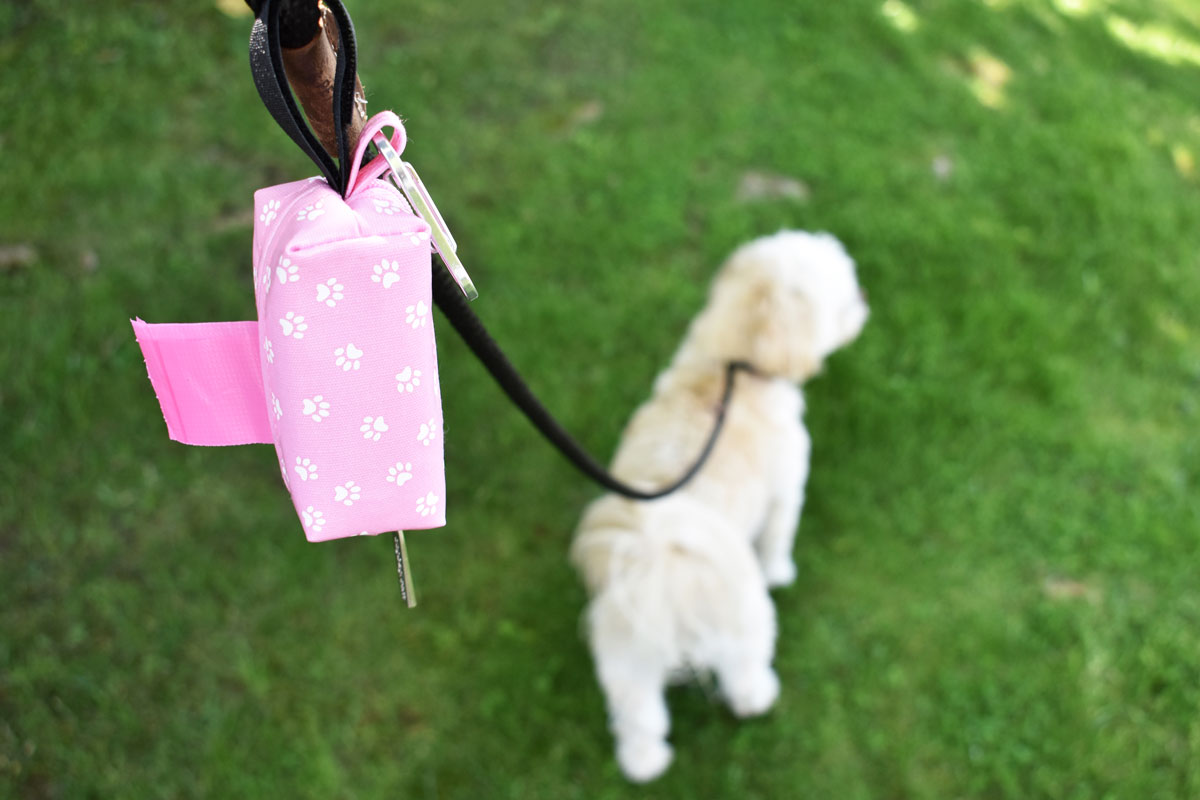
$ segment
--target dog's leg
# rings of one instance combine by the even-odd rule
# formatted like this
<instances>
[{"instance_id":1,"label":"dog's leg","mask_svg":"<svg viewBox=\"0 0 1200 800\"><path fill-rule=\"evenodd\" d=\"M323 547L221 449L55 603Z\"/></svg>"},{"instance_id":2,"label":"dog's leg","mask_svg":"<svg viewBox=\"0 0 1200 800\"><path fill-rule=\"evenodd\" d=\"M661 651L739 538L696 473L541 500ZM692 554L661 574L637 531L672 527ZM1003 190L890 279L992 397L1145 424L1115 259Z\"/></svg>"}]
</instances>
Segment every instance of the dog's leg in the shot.
<instances>
[{"instance_id":1,"label":"dog's leg","mask_svg":"<svg viewBox=\"0 0 1200 800\"><path fill-rule=\"evenodd\" d=\"M623 773L632 781L644 783L660 776L670 764L674 753L666 741L669 725L669 717L664 696L667 668L652 651L644 650L627 639L608 642L602 633L593 639L593 649L599 681L606 696L611 731L615 738L617 760Z\"/></svg>"},{"instance_id":2,"label":"dog's leg","mask_svg":"<svg viewBox=\"0 0 1200 800\"><path fill-rule=\"evenodd\" d=\"M771 666L774 654L776 635L776 620L774 607L764 585L757 586L747 586L741 600L743 607L741 630L717 653L714 666L722 693L733 713L740 717L754 716L767 712L779 695L780 681Z\"/></svg>"},{"instance_id":3,"label":"dog's leg","mask_svg":"<svg viewBox=\"0 0 1200 800\"><path fill-rule=\"evenodd\" d=\"M674 755L666 741L669 718L664 696L665 672L656 665L636 662L626 652L596 659L600 682L606 695L611 729L616 741L616 757L623 773L634 782L646 782L658 777L667 769Z\"/></svg>"},{"instance_id":4,"label":"dog's leg","mask_svg":"<svg viewBox=\"0 0 1200 800\"><path fill-rule=\"evenodd\" d=\"M794 582L797 572L792 553L804 499L804 490L808 474L811 449L811 440L803 425L799 424L782 439L773 477L772 497L766 522L756 544L757 551L767 585L771 587L787 586Z\"/></svg>"}]
</instances>

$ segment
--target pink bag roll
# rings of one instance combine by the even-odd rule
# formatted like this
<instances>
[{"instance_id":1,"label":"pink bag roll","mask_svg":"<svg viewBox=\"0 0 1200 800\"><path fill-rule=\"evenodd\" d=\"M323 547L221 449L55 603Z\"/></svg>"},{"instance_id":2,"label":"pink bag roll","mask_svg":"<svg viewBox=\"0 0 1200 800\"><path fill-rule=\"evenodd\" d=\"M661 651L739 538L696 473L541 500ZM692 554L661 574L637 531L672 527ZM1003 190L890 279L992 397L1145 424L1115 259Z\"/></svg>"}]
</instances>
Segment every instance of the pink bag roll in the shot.
<instances>
[{"instance_id":1,"label":"pink bag roll","mask_svg":"<svg viewBox=\"0 0 1200 800\"><path fill-rule=\"evenodd\" d=\"M172 439L199 445L273 441L285 481L309 541L445 525L442 419L431 298L431 232L394 186L378 178L388 168L381 155L359 173L357 167L371 138L384 127L393 127L392 146L398 152L404 148L404 130L396 115L384 111L367 122L355 154L345 199L319 177L256 191L253 249L254 283L258 316L256 346L248 348L246 323L155 325L133 322ZM266 426L256 410L266 408Z\"/></svg>"}]
</instances>

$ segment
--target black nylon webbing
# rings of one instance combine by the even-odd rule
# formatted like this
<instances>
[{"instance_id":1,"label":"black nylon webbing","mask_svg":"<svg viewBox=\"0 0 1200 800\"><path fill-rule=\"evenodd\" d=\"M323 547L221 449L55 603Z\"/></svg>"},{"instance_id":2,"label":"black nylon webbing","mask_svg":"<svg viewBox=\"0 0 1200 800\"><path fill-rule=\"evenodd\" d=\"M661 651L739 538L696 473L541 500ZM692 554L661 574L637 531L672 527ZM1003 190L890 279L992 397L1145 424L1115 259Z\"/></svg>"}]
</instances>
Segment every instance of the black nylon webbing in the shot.
<instances>
[{"instance_id":1,"label":"black nylon webbing","mask_svg":"<svg viewBox=\"0 0 1200 800\"><path fill-rule=\"evenodd\" d=\"M325 5L337 21L339 30L332 116L338 143L338 165L326 152L308 125L296 104L288 85L281 52L279 19L283 6L282 0L263 0L252 29L249 45L250 64L254 83L268 111L288 136L307 154L325 177L329 185L344 196L348 189L346 185L349 169L347 154L350 148L342 120L351 120L354 112L354 77L356 73L356 45L352 22L340 0L325 0Z\"/></svg>"},{"instance_id":2,"label":"black nylon webbing","mask_svg":"<svg viewBox=\"0 0 1200 800\"><path fill-rule=\"evenodd\" d=\"M579 470L604 488L631 499L652 500L666 496L683 487L700 471L714 448L724 424L737 373L743 371L753 374L757 371L746 362L732 362L726 365L725 383L721 400L717 408L712 430L702 450L690 468L672 484L650 491L641 490L616 479L584 449L557 421L532 392L478 317L447 270L434 263L433 270L433 299L454 328L507 395L543 436Z\"/></svg>"}]
</instances>

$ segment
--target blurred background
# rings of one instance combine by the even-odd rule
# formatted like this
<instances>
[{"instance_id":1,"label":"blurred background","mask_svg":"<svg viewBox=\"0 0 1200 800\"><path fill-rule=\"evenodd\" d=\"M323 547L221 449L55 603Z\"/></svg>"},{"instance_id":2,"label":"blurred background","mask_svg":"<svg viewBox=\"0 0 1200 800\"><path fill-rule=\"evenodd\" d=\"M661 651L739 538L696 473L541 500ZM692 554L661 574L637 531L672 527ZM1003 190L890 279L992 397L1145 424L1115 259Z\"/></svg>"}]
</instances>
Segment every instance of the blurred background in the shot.
<instances>
[{"instance_id":1,"label":"blurred background","mask_svg":"<svg viewBox=\"0 0 1200 800\"><path fill-rule=\"evenodd\" d=\"M251 20L241 0L83 3L40 0L0 5L0 797L823 798L1200 797L1200 498L1200 322L1200 8L1188 0L814 0L521 2L349 0L370 110L394 109L408 121L408 150L455 233L481 295L475 307L546 402L602 458L674 349L721 259L742 241L786 227L832 231L848 245L874 309L864 335L807 388L814 454L794 587L777 593L782 700L768 718L737 724L704 684L671 691L677 762L662 781L635 791L619 776L578 617L586 599L565 558L579 510L598 492L542 442L443 323L439 329L449 487L447 528L408 536L422 605L408 612L399 600L389 537L306 544L268 447L196 448L170 443L128 323L253 319L250 252L253 190L315 172L259 104L245 54Z\"/></svg>"}]
</instances>

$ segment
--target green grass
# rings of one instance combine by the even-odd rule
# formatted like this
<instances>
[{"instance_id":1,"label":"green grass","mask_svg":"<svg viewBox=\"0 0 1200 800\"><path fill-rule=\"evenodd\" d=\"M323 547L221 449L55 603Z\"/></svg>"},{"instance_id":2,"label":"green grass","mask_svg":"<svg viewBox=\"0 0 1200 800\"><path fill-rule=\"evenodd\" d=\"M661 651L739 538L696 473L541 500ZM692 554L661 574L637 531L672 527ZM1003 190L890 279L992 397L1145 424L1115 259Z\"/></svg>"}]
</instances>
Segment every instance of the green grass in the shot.
<instances>
[{"instance_id":1,"label":"green grass","mask_svg":"<svg viewBox=\"0 0 1200 800\"><path fill-rule=\"evenodd\" d=\"M394 108L408 120L409 151L452 224L482 295L476 307L551 407L599 454L609 453L625 418L671 353L718 262L740 242L785 226L832 230L847 243L874 304L867 332L808 389L815 467L797 549L799 584L779 593L781 702L768 718L739 724L699 686L671 693L677 763L660 783L633 790L618 775L578 618L585 598L564 557L576 515L595 491L542 443L443 324L440 340L446 418L449 526L408 537L423 603L412 613L400 606L387 538L306 545L267 448L192 449L169 442L128 323L252 318L249 255L252 190L314 171L260 108L245 63L249 20L228 18L208 2L89 3L0 4L0 246L30 245L37 258L0 269L0 797L795 798L1184 798L1200 796L1200 436L1200 13L1190 1L970 0L637 3L351 2L372 109ZM739 177L756 169L804 180L811 198L735 202Z\"/></svg>"}]
</instances>

